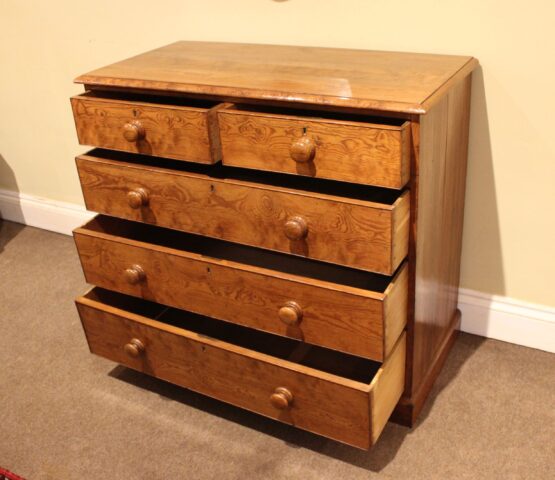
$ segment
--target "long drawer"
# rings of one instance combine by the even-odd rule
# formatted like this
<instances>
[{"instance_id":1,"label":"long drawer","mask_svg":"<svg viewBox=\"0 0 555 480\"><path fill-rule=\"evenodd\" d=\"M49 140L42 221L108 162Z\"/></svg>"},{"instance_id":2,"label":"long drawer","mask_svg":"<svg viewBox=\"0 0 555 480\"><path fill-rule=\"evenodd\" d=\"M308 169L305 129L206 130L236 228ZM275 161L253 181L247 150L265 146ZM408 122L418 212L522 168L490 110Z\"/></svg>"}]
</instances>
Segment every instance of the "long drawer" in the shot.
<instances>
[{"instance_id":1,"label":"long drawer","mask_svg":"<svg viewBox=\"0 0 555 480\"><path fill-rule=\"evenodd\" d=\"M76 159L86 205L89 210L105 214L287 253L389 275L393 274L407 254L409 225L409 193L333 182L259 172L254 175L246 170L217 166L179 165L159 159L95 150Z\"/></svg>"},{"instance_id":2,"label":"long drawer","mask_svg":"<svg viewBox=\"0 0 555 480\"><path fill-rule=\"evenodd\" d=\"M80 144L100 147L135 153L139 153L201 163L213 163L220 160L221 155L218 132L216 125L216 110L224 105L208 101L174 99L170 100L158 97L146 96L136 96L128 94L111 95L107 92L101 95L90 92L70 98L78 137Z\"/></svg>"},{"instance_id":3,"label":"long drawer","mask_svg":"<svg viewBox=\"0 0 555 480\"><path fill-rule=\"evenodd\" d=\"M142 372L309 431L361 448L366 449L376 442L403 390L406 346L404 333L383 365L370 361L216 321L187 312L169 309L104 290L94 289L76 301L91 352Z\"/></svg>"},{"instance_id":4,"label":"long drawer","mask_svg":"<svg viewBox=\"0 0 555 480\"><path fill-rule=\"evenodd\" d=\"M219 110L217 114L222 148L222 161L228 165L358 183L400 189L407 183L410 176L410 122L387 118L374 119L360 115L344 115L333 113L298 111L281 108L255 107L247 105L238 105Z\"/></svg>"},{"instance_id":5,"label":"long drawer","mask_svg":"<svg viewBox=\"0 0 555 480\"><path fill-rule=\"evenodd\" d=\"M235 323L380 361L387 358L406 324L408 278L406 263L393 278L234 244L139 223L99 215L83 227L76 229L74 235L86 279L89 283L108 289Z\"/></svg>"}]
</instances>

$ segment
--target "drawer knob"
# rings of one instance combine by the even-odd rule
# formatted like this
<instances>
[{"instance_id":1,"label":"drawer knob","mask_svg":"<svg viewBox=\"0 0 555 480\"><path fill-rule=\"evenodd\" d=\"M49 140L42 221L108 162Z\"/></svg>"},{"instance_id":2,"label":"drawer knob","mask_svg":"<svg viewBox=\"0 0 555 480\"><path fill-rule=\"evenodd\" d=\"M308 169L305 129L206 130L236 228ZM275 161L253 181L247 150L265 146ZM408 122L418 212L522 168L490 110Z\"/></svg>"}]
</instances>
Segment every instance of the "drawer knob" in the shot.
<instances>
[{"instance_id":1,"label":"drawer knob","mask_svg":"<svg viewBox=\"0 0 555 480\"><path fill-rule=\"evenodd\" d=\"M140 265L134 265L129 268L125 270L125 277L128 283L132 285L135 285L143 281L147 277L143 269Z\"/></svg>"},{"instance_id":2,"label":"drawer knob","mask_svg":"<svg viewBox=\"0 0 555 480\"><path fill-rule=\"evenodd\" d=\"M144 344L137 338L134 338L129 341L129 343L125 344L124 349L125 353L131 357L136 358L140 356L145 350Z\"/></svg>"},{"instance_id":3,"label":"drawer knob","mask_svg":"<svg viewBox=\"0 0 555 480\"><path fill-rule=\"evenodd\" d=\"M284 226L284 232L287 238L291 240L300 240L307 236L308 230L308 226L306 220L302 217L298 216L294 216L287 220Z\"/></svg>"},{"instance_id":4,"label":"drawer knob","mask_svg":"<svg viewBox=\"0 0 555 480\"><path fill-rule=\"evenodd\" d=\"M132 190L127 193L127 198L129 206L134 209L137 209L143 206L146 206L149 202L149 196L147 191L143 188L138 188L133 190Z\"/></svg>"},{"instance_id":5,"label":"drawer knob","mask_svg":"<svg viewBox=\"0 0 555 480\"><path fill-rule=\"evenodd\" d=\"M302 319L303 313L302 309L299 304L293 301L288 301L280 308L278 314L281 321L288 325L298 325Z\"/></svg>"},{"instance_id":6,"label":"drawer knob","mask_svg":"<svg viewBox=\"0 0 555 480\"><path fill-rule=\"evenodd\" d=\"M295 139L291 145L290 150L290 155L292 159L296 162L301 163L305 163L311 161L314 157L316 149L316 145L313 139L307 135L303 135L302 137Z\"/></svg>"},{"instance_id":7,"label":"drawer knob","mask_svg":"<svg viewBox=\"0 0 555 480\"><path fill-rule=\"evenodd\" d=\"M286 409L290 407L293 401L293 396L290 390L284 387L277 387L272 395L271 394L270 400L271 404L276 408L282 410Z\"/></svg>"},{"instance_id":8,"label":"drawer knob","mask_svg":"<svg viewBox=\"0 0 555 480\"><path fill-rule=\"evenodd\" d=\"M125 124L123 128L123 135L126 140L130 142L136 142L144 138L146 134L146 132L143 126L140 121L134 121Z\"/></svg>"}]
</instances>

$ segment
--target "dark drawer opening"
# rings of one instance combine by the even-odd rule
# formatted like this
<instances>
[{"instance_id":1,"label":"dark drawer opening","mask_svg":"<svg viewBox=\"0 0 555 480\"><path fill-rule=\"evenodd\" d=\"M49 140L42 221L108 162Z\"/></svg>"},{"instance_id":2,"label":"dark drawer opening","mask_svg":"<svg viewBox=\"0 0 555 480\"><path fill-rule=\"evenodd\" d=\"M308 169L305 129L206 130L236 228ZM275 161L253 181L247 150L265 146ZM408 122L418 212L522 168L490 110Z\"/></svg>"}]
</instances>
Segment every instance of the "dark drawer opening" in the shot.
<instances>
[{"instance_id":1,"label":"dark drawer opening","mask_svg":"<svg viewBox=\"0 0 555 480\"><path fill-rule=\"evenodd\" d=\"M222 179L237 180L277 187L289 188L319 194L329 195L391 205L403 194L405 190L397 190L380 187L375 187L332 180L320 179L295 175L252 170L243 168L224 166L220 163L205 165L144 155L113 151L98 148L87 152L89 156L112 161L133 164L145 167L170 169L175 171L205 175L215 179Z\"/></svg>"},{"instance_id":2,"label":"dark drawer opening","mask_svg":"<svg viewBox=\"0 0 555 480\"><path fill-rule=\"evenodd\" d=\"M235 345L322 371L367 384L371 382L381 365L377 362L325 348L311 345L292 339L271 334L214 319L183 310L168 308L158 304L96 287L84 296L88 299L99 302L108 306L137 314L172 326Z\"/></svg>"},{"instance_id":3,"label":"dark drawer opening","mask_svg":"<svg viewBox=\"0 0 555 480\"><path fill-rule=\"evenodd\" d=\"M133 102L139 102L163 105L168 107L175 106L179 106L206 109L210 109L222 102L205 99L185 97L173 97L161 95L147 94L124 91L119 92L100 90L86 92L78 96L82 98L114 100Z\"/></svg>"},{"instance_id":4,"label":"dark drawer opening","mask_svg":"<svg viewBox=\"0 0 555 480\"><path fill-rule=\"evenodd\" d=\"M385 291L390 282L392 277L358 270L318 261L236 244L224 241L172 230L150 225L111 217L99 215L84 226L86 230L108 234L115 237L114 242L119 237L164 247L190 252L217 259L231 261L271 270L354 287L381 293Z\"/></svg>"},{"instance_id":5,"label":"dark drawer opening","mask_svg":"<svg viewBox=\"0 0 555 480\"><path fill-rule=\"evenodd\" d=\"M289 117L298 117L291 120L301 120L305 119L314 120L333 120L345 122L355 122L369 124L373 124L377 126L383 125L401 127L407 120L402 118L382 117L368 115L325 111L319 111L277 106L269 106L242 104L235 104L230 110L242 111L246 113L250 112L260 114L277 115L281 115Z\"/></svg>"}]
</instances>

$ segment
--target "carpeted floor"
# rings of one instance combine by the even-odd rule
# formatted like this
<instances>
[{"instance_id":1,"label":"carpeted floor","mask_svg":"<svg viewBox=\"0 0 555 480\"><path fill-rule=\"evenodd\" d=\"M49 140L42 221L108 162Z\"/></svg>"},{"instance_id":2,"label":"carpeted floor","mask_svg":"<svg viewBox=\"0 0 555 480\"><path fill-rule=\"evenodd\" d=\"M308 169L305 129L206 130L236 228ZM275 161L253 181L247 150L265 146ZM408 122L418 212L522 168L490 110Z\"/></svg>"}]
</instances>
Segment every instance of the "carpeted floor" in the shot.
<instances>
[{"instance_id":1,"label":"carpeted floor","mask_svg":"<svg viewBox=\"0 0 555 480\"><path fill-rule=\"evenodd\" d=\"M412 430L389 423L378 445L368 454L252 414L123 368L89 354L72 299L86 289L72 238L0 221L0 465L31 480L100 479L301 479L306 480L388 478L423 479L552 479L555 466L555 355L465 334L461 334L417 426Z\"/></svg>"}]
</instances>

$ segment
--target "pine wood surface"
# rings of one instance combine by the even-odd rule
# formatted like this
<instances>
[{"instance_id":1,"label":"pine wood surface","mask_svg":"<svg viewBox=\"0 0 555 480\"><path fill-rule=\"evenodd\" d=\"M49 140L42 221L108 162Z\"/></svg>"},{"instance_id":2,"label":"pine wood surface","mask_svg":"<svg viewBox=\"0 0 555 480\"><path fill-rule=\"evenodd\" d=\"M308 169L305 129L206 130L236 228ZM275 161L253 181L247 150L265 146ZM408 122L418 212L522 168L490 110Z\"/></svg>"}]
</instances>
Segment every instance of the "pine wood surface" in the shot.
<instances>
[{"instance_id":1,"label":"pine wood surface","mask_svg":"<svg viewBox=\"0 0 555 480\"><path fill-rule=\"evenodd\" d=\"M73 232L87 282L111 290L255 328L380 361L387 357L393 346L392 337L400 334L406 322L407 268L402 268L384 293L258 267L237 261L218 259L216 250L209 256L187 251L185 242L183 250L130 239L123 233L104 233L91 226L86 225ZM280 309L292 300L302 308L302 319L297 326L280 320ZM388 297L396 298L394 308L384 304ZM384 331L389 333L384 341ZM139 276L136 270L143 270Z\"/></svg>"},{"instance_id":2,"label":"pine wood surface","mask_svg":"<svg viewBox=\"0 0 555 480\"><path fill-rule=\"evenodd\" d=\"M392 355L378 372L371 383L365 384L295 363L204 336L188 330L104 304L88 296L77 299L78 308L91 352L140 371L273 418L360 448L369 448L379 437L389 410L393 409L401 393L397 385L402 385L404 373L405 336L401 337ZM280 387L292 392L292 401L289 407L284 409L275 408L270 396ZM124 347L132 340L139 341L143 346L138 355L129 355Z\"/></svg>"},{"instance_id":3,"label":"pine wood surface","mask_svg":"<svg viewBox=\"0 0 555 480\"><path fill-rule=\"evenodd\" d=\"M119 217L297 255L389 275L393 274L408 253L409 195L406 191L393 205L309 192L285 187L277 187L227 178L219 179L200 174L115 161L91 155L77 157L77 165L86 206L90 210ZM306 234L292 240L287 231L287 223L299 216L306 224ZM139 189L149 195L146 204L137 208L129 205L129 194Z\"/></svg>"},{"instance_id":4,"label":"pine wood surface","mask_svg":"<svg viewBox=\"0 0 555 480\"><path fill-rule=\"evenodd\" d=\"M426 112L428 103L433 103L436 92L442 93L441 87L462 75L466 75L478 64L473 57L460 56L289 46L180 41L79 76L75 81L94 87L113 87L208 95L233 99L237 98L346 107L421 114Z\"/></svg>"},{"instance_id":5,"label":"pine wood surface","mask_svg":"<svg viewBox=\"0 0 555 480\"><path fill-rule=\"evenodd\" d=\"M204 108L154 104L143 101L130 101L82 95L70 98L72 106L78 138L80 144L114 149L128 152L145 154L202 163L213 163L220 160L221 155L216 133L209 131L209 124L213 125L214 121L209 122L210 109ZM126 130L138 125L143 134L136 135L131 139L126 138Z\"/></svg>"},{"instance_id":6,"label":"pine wood surface","mask_svg":"<svg viewBox=\"0 0 555 480\"><path fill-rule=\"evenodd\" d=\"M409 180L409 149L408 145L410 125L408 121L399 126L371 124L349 121L240 110L231 108L218 110L218 119L222 148L222 160L224 164L241 167L289 173L401 189ZM310 139L314 144L312 155L307 160L295 161L292 148L302 138Z\"/></svg>"}]
</instances>

